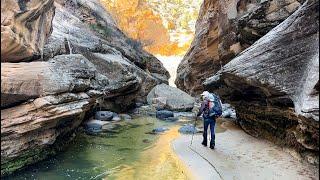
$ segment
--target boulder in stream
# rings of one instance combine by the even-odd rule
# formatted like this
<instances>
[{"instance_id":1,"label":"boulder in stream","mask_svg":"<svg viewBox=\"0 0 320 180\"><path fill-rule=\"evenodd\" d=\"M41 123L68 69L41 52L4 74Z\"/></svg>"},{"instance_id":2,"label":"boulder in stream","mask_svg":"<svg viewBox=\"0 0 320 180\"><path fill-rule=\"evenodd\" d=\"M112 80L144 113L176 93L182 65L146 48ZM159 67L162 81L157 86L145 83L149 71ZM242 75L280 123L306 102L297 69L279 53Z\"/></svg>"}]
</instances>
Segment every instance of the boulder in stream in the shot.
<instances>
[{"instance_id":1,"label":"boulder in stream","mask_svg":"<svg viewBox=\"0 0 320 180\"><path fill-rule=\"evenodd\" d=\"M166 127L159 127L152 130L153 133L162 133L170 129Z\"/></svg>"},{"instance_id":2,"label":"boulder in stream","mask_svg":"<svg viewBox=\"0 0 320 180\"><path fill-rule=\"evenodd\" d=\"M109 124L109 122L104 121L100 120L92 119L94 120L90 120L86 122L85 123L84 127L86 131L86 133L91 134L96 134L101 132L102 131L102 127L107 124Z\"/></svg>"},{"instance_id":3,"label":"boulder in stream","mask_svg":"<svg viewBox=\"0 0 320 180\"><path fill-rule=\"evenodd\" d=\"M114 113L110 111L97 111L95 114L95 119L103 121L111 121L113 119Z\"/></svg>"},{"instance_id":4,"label":"boulder in stream","mask_svg":"<svg viewBox=\"0 0 320 180\"><path fill-rule=\"evenodd\" d=\"M174 113L171 111L165 110L161 110L156 112L156 117L160 119L165 120L165 119L170 117L174 117Z\"/></svg>"},{"instance_id":5,"label":"boulder in stream","mask_svg":"<svg viewBox=\"0 0 320 180\"><path fill-rule=\"evenodd\" d=\"M170 86L166 84L161 84L156 86L150 91L150 92L147 97L147 100L149 104L154 106L159 109L165 109L173 111L190 111L192 110L194 105L195 99L188 94L181 90L177 88Z\"/></svg>"}]
</instances>

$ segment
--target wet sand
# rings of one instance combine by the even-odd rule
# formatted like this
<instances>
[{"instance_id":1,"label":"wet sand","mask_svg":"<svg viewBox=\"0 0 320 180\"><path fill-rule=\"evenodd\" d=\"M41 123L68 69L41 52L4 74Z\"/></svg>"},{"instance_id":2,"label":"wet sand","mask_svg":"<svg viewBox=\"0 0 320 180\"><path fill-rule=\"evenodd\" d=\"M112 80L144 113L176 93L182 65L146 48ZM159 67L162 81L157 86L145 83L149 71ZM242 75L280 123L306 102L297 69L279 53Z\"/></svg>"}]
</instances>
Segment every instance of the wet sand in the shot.
<instances>
[{"instance_id":1,"label":"wet sand","mask_svg":"<svg viewBox=\"0 0 320 180\"><path fill-rule=\"evenodd\" d=\"M225 122L221 125L228 130L224 132L216 134L216 146L215 151L201 145L202 137L201 133L194 136L193 144L191 147L194 151L191 150L188 146L190 145L191 135L182 135L173 141L172 142L172 147L180 159L188 166L190 170L197 179L222 179L247 180L251 179L280 180L300 180L319 179L319 171L317 167L301 162L279 147L265 140L255 138L247 134L231 122ZM201 157L202 155L206 160Z\"/></svg>"}]
</instances>

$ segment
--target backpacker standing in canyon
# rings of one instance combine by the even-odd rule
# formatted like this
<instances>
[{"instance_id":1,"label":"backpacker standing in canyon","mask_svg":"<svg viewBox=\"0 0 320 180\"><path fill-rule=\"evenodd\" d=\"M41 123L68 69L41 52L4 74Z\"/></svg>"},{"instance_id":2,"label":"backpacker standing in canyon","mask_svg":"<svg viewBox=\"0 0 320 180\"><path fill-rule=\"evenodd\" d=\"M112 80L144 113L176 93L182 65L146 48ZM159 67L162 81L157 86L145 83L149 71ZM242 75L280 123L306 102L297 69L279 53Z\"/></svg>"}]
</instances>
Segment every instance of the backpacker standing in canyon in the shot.
<instances>
[{"instance_id":1,"label":"backpacker standing in canyon","mask_svg":"<svg viewBox=\"0 0 320 180\"><path fill-rule=\"evenodd\" d=\"M197 115L197 117L201 115L202 113L204 124L203 138L202 145L207 146L207 135L208 127L210 126L211 137L210 144L210 148L214 150L215 144L215 128L216 118L222 115L222 104L220 99L217 95L207 92L209 91L204 91L201 95L202 103L199 111Z\"/></svg>"}]
</instances>

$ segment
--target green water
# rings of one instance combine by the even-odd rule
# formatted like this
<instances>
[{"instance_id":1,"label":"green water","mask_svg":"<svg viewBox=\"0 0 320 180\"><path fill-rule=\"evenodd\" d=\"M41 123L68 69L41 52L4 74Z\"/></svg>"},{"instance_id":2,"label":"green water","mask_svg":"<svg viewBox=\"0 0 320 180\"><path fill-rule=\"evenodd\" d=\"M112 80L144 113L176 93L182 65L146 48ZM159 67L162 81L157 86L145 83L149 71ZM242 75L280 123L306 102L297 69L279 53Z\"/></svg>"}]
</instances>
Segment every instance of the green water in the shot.
<instances>
[{"instance_id":1,"label":"green water","mask_svg":"<svg viewBox=\"0 0 320 180\"><path fill-rule=\"evenodd\" d=\"M49 180L72 179L101 179L105 177L110 177L107 179L113 179L112 176L114 174L126 165L129 165L138 159L141 152L151 147L159 135L147 134L153 129L157 127L167 126L171 126L172 124L149 117L138 117L129 122L120 122L120 128L111 133L106 133L100 136L91 136L83 133L79 134L70 146L63 152L47 160L38 163L26 169L16 173L12 176L7 177L4 179L32 179Z\"/></svg>"},{"instance_id":2,"label":"green water","mask_svg":"<svg viewBox=\"0 0 320 180\"><path fill-rule=\"evenodd\" d=\"M153 147L155 142L162 135L156 135L147 133L158 127L171 127L178 123L165 122L152 117L146 116L148 117L137 117L130 121L124 121L119 123L116 129L112 132L108 132L98 136L92 136L81 133L77 135L75 139L64 152L62 152L55 156L31 166L25 169L5 178L10 180L21 179L58 180L70 179L74 180L81 179L115 179L115 175L122 170L129 166L132 167L133 163L138 161L142 152ZM217 122L217 133L221 132L220 123ZM187 122L178 122L179 125Z\"/></svg>"}]
</instances>

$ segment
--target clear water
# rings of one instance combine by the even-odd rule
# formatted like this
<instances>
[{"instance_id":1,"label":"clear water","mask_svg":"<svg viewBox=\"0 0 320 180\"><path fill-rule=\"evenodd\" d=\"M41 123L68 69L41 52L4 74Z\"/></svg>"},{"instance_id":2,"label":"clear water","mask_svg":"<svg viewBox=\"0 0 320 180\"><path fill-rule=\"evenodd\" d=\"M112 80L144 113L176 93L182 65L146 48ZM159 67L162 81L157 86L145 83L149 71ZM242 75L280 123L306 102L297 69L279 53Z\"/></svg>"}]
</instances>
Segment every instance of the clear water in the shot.
<instances>
[{"instance_id":1,"label":"clear water","mask_svg":"<svg viewBox=\"0 0 320 180\"><path fill-rule=\"evenodd\" d=\"M60 180L69 179L71 180L82 179L149 179L145 177L155 176L159 178L162 172L162 179L168 177L176 179L188 179L177 161L170 151L170 141L176 137L178 133L178 128L177 124L162 121L152 117L137 117L130 121L120 122L118 128L112 132L105 133L100 136L92 136L82 133L78 135L71 145L63 152L55 156L31 166L8 177L4 178L12 180L19 179ZM171 130L167 133L160 135L149 134L155 127L169 127ZM217 132L221 132L220 123L217 123ZM180 122L181 124L186 122ZM159 172L157 169L161 169Z\"/></svg>"}]
</instances>

